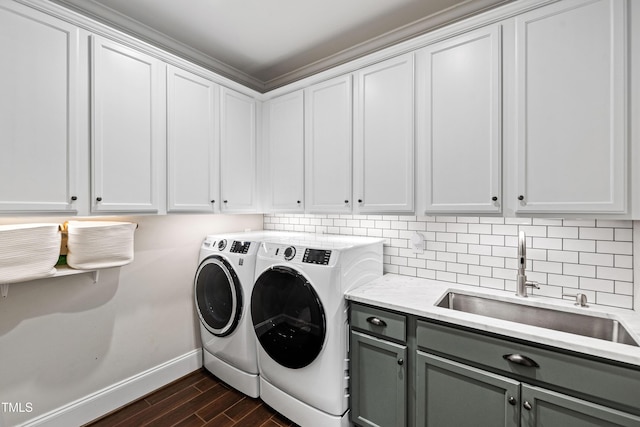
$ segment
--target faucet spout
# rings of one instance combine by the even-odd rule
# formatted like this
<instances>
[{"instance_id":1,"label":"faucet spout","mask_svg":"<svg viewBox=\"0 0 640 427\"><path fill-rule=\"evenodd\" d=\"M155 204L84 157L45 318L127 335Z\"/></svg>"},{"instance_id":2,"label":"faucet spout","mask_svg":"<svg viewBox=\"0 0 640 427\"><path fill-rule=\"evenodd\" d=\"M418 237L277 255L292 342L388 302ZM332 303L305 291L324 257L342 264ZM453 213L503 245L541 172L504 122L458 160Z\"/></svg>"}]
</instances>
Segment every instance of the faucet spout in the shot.
<instances>
[{"instance_id":1,"label":"faucet spout","mask_svg":"<svg viewBox=\"0 0 640 427\"><path fill-rule=\"evenodd\" d=\"M516 295L522 297L527 297L527 287L531 287L539 289L539 283L531 281L527 281L526 272L526 235L524 231L520 231L518 237L518 262L517 285Z\"/></svg>"}]
</instances>

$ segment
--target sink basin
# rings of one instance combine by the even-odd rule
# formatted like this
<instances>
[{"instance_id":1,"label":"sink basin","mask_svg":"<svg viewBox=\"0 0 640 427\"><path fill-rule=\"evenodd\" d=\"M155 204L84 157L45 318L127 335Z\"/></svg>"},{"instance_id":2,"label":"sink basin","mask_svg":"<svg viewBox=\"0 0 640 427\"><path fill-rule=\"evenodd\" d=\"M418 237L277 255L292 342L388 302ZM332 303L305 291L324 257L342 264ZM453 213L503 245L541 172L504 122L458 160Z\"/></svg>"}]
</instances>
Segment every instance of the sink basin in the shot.
<instances>
[{"instance_id":1,"label":"sink basin","mask_svg":"<svg viewBox=\"0 0 640 427\"><path fill-rule=\"evenodd\" d=\"M448 291L436 305L440 307L489 317L509 321L550 329L633 346L639 346L621 323L614 319L599 317L587 314L582 314L520 304L486 297Z\"/></svg>"}]
</instances>

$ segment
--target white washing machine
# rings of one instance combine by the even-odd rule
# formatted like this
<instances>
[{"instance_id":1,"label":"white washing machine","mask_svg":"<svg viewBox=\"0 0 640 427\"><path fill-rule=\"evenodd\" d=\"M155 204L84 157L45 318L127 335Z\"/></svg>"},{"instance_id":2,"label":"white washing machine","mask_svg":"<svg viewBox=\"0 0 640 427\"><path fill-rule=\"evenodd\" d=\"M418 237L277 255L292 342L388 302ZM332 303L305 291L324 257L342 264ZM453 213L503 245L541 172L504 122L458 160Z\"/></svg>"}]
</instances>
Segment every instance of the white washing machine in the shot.
<instances>
[{"instance_id":1,"label":"white washing machine","mask_svg":"<svg viewBox=\"0 0 640 427\"><path fill-rule=\"evenodd\" d=\"M231 386L251 397L259 397L259 384L255 336L250 318L250 298L254 280L254 269L258 250L262 241L267 238L282 238L286 240L286 236L295 236L300 234L281 232L257 231L244 233L210 235L205 238L200 249L199 264L194 281L194 292L195 304L200 320L200 328L203 350L203 364L206 369Z\"/></svg>"},{"instance_id":2,"label":"white washing machine","mask_svg":"<svg viewBox=\"0 0 640 427\"><path fill-rule=\"evenodd\" d=\"M253 325L258 342L258 358L260 381L260 397L267 404L294 422L305 427L349 426L348 315L344 293L351 288L378 278L383 274L383 239L317 235L312 237L283 240L268 240L262 244L256 263L256 277L251 300L251 310Z\"/></svg>"}]
</instances>

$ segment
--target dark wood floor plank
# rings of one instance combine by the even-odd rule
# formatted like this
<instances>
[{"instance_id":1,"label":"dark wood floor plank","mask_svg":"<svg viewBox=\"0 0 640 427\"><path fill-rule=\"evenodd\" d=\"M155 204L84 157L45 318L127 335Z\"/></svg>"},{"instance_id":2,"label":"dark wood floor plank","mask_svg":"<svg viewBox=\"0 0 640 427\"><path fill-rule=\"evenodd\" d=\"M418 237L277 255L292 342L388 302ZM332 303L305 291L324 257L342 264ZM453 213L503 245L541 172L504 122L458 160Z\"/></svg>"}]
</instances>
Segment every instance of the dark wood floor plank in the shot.
<instances>
[{"instance_id":1,"label":"dark wood floor plank","mask_svg":"<svg viewBox=\"0 0 640 427\"><path fill-rule=\"evenodd\" d=\"M222 395L228 391L228 390L220 384L200 394L185 402L160 418L158 418L147 424L150 427L169 427L179 422L210 404Z\"/></svg>"},{"instance_id":2,"label":"dark wood floor plank","mask_svg":"<svg viewBox=\"0 0 640 427\"><path fill-rule=\"evenodd\" d=\"M137 414L150 406L144 399L140 399L129 404L89 424L92 427L111 427Z\"/></svg>"},{"instance_id":3,"label":"dark wood floor plank","mask_svg":"<svg viewBox=\"0 0 640 427\"><path fill-rule=\"evenodd\" d=\"M208 421L223 413L232 406L241 400L245 398L245 395L235 390L229 390L213 402L197 412L196 414L204 420Z\"/></svg>"},{"instance_id":4,"label":"dark wood floor plank","mask_svg":"<svg viewBox=\"0 0 640 427\"><path fill-rule=\"evenodd\" d=\"M266 406L262 404L246 415L237 422L234 427L256 427L261 425L271 418L272 414L269 409L265 407Z\"/></svg>"},{"instance_id":5,"label":"dark wood floor plank","mask_svg":"<svg viewBox=\"0 0 640 427\"><path fill-rule=\"evenodd\" d=\"M208 390L219 384L226 386L226 385L213 376L203 376L198 382L193 385L198 389L203 392Z\"/></svg>"},{"instance_id":6,"label":"dark wood floor plank","mask_svg":"<svg viewBox=\"0 0 640 427\"><path fill-rule=\"evenodd\" d=\"M173 426L174 427L200 427L204 425L205 423L201 418L194 414L192 414L192 415L178 423Z\"/></svg>"},{"instance_id":7,"label":"dark wood floor plank","mask_svg":"<svg viewBox=\"0 0 640 427\"><path fill-rule=\"evenodd\" d=\"M204 427L229 427L234 425L235 421L228 417L224 414L221 414L216 417L205 424Z\"/></svg>"},{"instance_id":8,"label":"dark wood floor plank","mask_svg":"<svg viewBox=\"0 0 640 427\"><path fill-rule=\"evenodd\" d=\"M253 410L261 404L261 400L246 397L234 405L224 412L226 415L236 421L239 421L245 415L249 412Z\"/></svg>"},{"instance_id":9,"label":"dark wood floor plank","mask_svg":"<svg viewBox=\"0 0 640 427\"><path fill-rule=\"evenodd\" d=\"M127 427L136 425L140 426L150 422L155 419L168 413L175 408L180 406L183 402L187 401L201 394L200 391L191 386L174 394L151 406L131 417L122 423L117 424L113 427Z\"/></svg>"},{"instance_id":10,"label":"dark wood floor plank","mask_svg":"<svg viewBox=\"0 0 640 427\"><path fill-rule=\"evenodd\" d=\"M262 427L282 427L281 424L279 424L276 422L271 418L261 425L259 426Z\"/></svg>"},{"instance_id":11,"label":"dark wood floor plank","mask_svg":"<svg viewBox=\"0 0 640 427\"><path fill-rule=\"evenodd\" d=\"M188 387L196 384L206 378L214 378L206 375L201 371L199 370L193 373L183 377L146 396L144 399L152 405L165 399L171 395Z\"/></svg>"}]
</instances>

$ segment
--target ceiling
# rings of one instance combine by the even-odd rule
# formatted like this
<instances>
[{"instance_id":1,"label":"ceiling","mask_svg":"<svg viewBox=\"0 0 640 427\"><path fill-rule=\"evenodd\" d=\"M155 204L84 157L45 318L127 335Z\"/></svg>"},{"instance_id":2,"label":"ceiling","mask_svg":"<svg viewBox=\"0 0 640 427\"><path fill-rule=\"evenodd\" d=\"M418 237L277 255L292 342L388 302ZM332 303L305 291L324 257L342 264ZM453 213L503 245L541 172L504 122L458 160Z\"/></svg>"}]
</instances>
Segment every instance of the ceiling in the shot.
<instances>
[{"instance_id":1,"label":"ceiling","mask_svg":"<svg viewBox=\"0 0 640 427\"><path fill-rule=\"evenodd\" d=\"M120 29L204 66L256 90L264 92L391 45L446 24L513 0L172 0L50 0Z\"/></svg>"}]
</instances>

